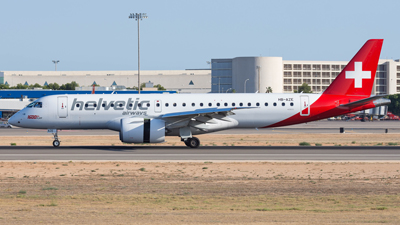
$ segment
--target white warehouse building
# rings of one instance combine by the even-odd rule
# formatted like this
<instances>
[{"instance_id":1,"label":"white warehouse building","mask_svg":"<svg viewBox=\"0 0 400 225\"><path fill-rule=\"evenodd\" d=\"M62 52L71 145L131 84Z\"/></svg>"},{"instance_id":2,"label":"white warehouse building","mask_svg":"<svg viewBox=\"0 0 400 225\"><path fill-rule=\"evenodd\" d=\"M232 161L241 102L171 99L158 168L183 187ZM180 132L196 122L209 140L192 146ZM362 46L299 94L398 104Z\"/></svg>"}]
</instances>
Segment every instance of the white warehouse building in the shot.
<instances>
[{"instance_id":1,"label":"white warehouse building","mask_svg":"<svg viewBox=\"0 0 400 225\"><path fill-rule=\"evenodd\" d=\"M108 86L121 85L127 87L138 87L138 71L5 71L0 73L0 84L7 84L11 87L20 84L24 84L31 85L37 83L43 86L52 83L56 83L60 85L74 81L81 86L87 87L96 84L102 86ZM140 71L140 77L141 83L145 83L152 82L154 85L159 84L163 86L168 90L173 91L177 91L183 93L187 92L196 93L206 93L211 91L211 73L209 69L202 70L168 70L146 71Z\"/></svg>"}]
</instances>

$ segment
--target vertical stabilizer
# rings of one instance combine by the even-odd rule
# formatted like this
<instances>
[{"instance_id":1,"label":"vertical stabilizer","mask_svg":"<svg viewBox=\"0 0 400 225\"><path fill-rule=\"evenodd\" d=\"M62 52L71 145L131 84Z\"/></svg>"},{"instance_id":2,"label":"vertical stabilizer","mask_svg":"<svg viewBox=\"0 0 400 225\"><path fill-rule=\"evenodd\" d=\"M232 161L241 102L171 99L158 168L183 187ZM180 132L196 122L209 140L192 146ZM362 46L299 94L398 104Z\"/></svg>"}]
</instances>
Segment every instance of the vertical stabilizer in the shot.
<instances>
[{"instance_id":1,"label":"vertical stabilizer","mask_svg":"<svg viewBox=\"0 0 400 225\"><path fill-rule=\"evenodd\" d=\"M371 39L366 42L363 46L351 60L332 83L324 92L323 94L336 95L363 96L369 97L371 93L375 79L375 76L380 54L383 42L383 39Z\"/></svg>"}]
</instances>

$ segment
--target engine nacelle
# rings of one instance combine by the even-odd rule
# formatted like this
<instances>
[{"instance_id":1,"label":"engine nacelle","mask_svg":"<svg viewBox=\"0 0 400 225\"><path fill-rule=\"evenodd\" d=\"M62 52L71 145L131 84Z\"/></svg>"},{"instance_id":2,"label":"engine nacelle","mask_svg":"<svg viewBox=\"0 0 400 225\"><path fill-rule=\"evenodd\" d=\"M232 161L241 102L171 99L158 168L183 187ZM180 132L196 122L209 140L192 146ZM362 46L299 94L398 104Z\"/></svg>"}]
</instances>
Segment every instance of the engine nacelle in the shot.
<instances>
[{"instance_id":1,"label":"engine nacelle","mask_svg":"<svg viewBox=\"0 0 400 225\"><path fill-rule=\"evenodd\" d=\"M120 128L120 140L125 143L159 143L165 141L165 123L163 120L155 119L131 118L124 118L120 120L121 125Z\"/></svg>"}]
</instances>

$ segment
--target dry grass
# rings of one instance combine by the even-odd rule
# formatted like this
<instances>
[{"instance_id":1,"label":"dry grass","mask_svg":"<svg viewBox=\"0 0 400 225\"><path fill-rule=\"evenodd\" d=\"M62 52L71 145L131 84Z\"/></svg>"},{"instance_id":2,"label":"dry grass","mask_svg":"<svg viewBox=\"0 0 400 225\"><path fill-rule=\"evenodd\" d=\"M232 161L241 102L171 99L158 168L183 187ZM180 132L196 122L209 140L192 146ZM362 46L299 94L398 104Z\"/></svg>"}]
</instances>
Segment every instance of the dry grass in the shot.
<instances>
[{"instance_id":1,"label":"dry grass","mask_svg":"<svg viewBox=\"0 0 400 225\"><path fill-rule=\"evenodd\" d=\"M289 223L296 224L325 223L340 224L348 223L355 224L367 223L372 224L400 224L400 218L400 179L400 163L346 163L294 162L290 163L256 162L207 162L81 162L0 162L0 223L11 224L128 224L285 224Z\"/></svg>"}]
</instances>

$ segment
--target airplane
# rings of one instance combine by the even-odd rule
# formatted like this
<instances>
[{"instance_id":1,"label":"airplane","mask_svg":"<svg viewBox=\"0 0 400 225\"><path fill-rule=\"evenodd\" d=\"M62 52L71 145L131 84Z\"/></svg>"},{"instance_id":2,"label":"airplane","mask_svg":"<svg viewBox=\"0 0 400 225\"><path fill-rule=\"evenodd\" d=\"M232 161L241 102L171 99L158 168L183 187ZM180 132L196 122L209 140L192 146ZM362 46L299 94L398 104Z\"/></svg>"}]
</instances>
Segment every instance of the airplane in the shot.
<instances>
[{"instance_id":1,"label":"airplane","mask_svg":"<svg viewBox=\"0 0 400 225\"><path fill-rule=\"evenodd\" d=\"M125 143L158 143L165 142L165 136L178 136L189 148L196 148L200 146L200 140L192 135L201 134L234 128L268 128L285 126L319 120L389 104L391 100L383 99L387 95L371 96L374 80L382 45L384 39L372 39L367 41L325 91L321 93L273 93L185 94L119 94L61 95L54 95L42 97L33 102L12 116L9 120L10 125L27 128L47 129L54 137L53 146L57 147L61 145L58 136L58 130L71 129L107 129L118 131L120 140Z\"/></svg>"}]
</instances>

